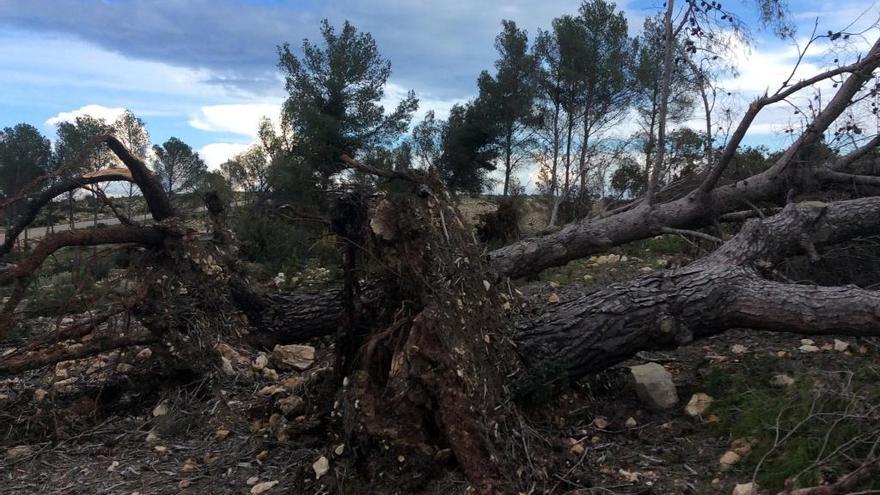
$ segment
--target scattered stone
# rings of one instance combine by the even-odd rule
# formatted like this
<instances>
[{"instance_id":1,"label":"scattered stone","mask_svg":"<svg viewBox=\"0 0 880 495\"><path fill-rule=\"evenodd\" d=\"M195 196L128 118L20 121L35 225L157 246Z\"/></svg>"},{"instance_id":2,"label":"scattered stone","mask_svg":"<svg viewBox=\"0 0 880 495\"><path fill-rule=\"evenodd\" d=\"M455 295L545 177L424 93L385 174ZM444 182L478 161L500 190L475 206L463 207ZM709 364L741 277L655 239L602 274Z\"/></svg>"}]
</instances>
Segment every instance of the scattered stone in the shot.
<instances>
[{"instance_id":1,"label":"scattered stone","mask_svg":"<svg viewBox=\"0 0 880 495\"><path fill-rule=\"evenodd\" d=\"M9 462L16 462L24 459L30 457L33 453L33 448L28 445L20 445L8 449L6 452L6 460Z\"/></svg>"},{"instance_id":2,"label":"scattered stone","mask_svg":"<svg viewBox=\"0 0 880 495\"><path fill-rule=\"evenodd\" d=\"M53 388L57 389L61 389L68 386L72 385L79 381L79 377L75 376L59 381L58 381L53 384Z\"/></svg>"},{"instance_id":3,"label":"scattered stone","mask_svg":"<svg viewBox=\"0 0 880 495\"><path fill-rule=\"evenodd\" d=\"M825 343L827 344L823 344L820 349L823 351L829 351L833 350L834 346L830 343Z\"/></svg>"},{"instance_id":4,"label":"scattered stone","mask_svg":"<svg viewBox=\"0 0 880 495\"><path fill-rule=\"evenodd\" d=\"M752 449L752 447L757 441L753 438L740 438L734 440L731 444L731 450L737 454L741 457L744 457L750 453Z\"/></svg>"},{"instance_id":5,"label":"scattered stone","mask_svg":"<svg viewBox=\"0 0 880 495\"><path fill-rule=\"evenodd\" d=\"M633 417L629 417L624 423L627 428L634 428L639 425L638 424L637 420Z\"/></svg>"},{"instance_id":6,"label":"scattered stone","mask_svg":"<svg viewBox=\"0 0 880 495\"><path fill-rule=\"evenodd\" d=\"M260 462L262 462L266 460L269 456L269 452L268 450L264 450L257 454L256 459Z\"/></svg>"},{"instance_id":7,"label":"scattered stone","mask_svg":"<svg viewBox=\"0 0 880 495\"><path fill-rule=\"evenodd\" d=\"M241 364L245 364L249 363L249 359L243 356L236 350L229 345L223 342L219 342L215 347L215 350L224 358L228 359L232 363Z\"/></svg>"},{"instance_id":8,"label":"scattered stone","mask_svg":"<svg viewBox=\"0 0 880 495\"><path fill-rule=\"evenodd\" d=\"M770 382L772 385L779 386L789 386L795 383L795 379L785 374L778 374L773 376Z\"/></svg>"},{"instance_id":9,"label":"scattered stone","mask_svg":"<svg viewBox=\"0 0 880 495\"><path fill-rule=\"evenodd\" d=\"M232 365L232 363L228 358L221 356L221 368L224 374L231 376L235 375L235 371Z\"/></svg>"},{"instance_id":10,"label":"scattered stone","mask_svg":"<svg viewBox=\"0 0 880 495\"><path fill-rule=\"evenodd\" d=\"M667 409L675 406L678 402L677 392L670 373L661 365L653 362L652 362L641 365L634 366L630 368L633 377L635 382L635 389L639 398L648 405L657 409Z\"/></svg>"},{"instance_id":11,"label":"scattered stone","mask_svg":"<svg viewBox=\"0 0 880 495\"><path fill-rule=\"evenodd\" d=\"M191 485L191 480L187 479L182 479L178 484L179 489L185 489L190 487Z\"/></svg>"},{"instance_id":12,"label":"scattered stone","mask_svg":"<svg viewBox=\"0 0 880 495\"><path fill-rule=\"evenodd\" d=\"M654 271L654 270L652 267L648 266L644 266L640 268L640 272L643 273L650 273Z\"/></svg>"},{"instance_id":13,"label":"scattered stone","mask_svg":"<svg viewBox=\"0 0 880 495\"><path fill-rule=\"evenodd\" d=\"M601 416L597 417L593 420L593 424L596 428L601 429L605 429L609 426L610 422L604 417Z\"/></svg>"},{"instance_id":14,"label":"scattered stone","mask_svg":"<svg viewBox=\"0 0 880 495\"><path fill-rule=\"evenodd\" d=\"M272 355L272 360L277 363L278 367L293 368L293 369L302 370L308 369L313 363L315 358L315 348L311 346L293 344L291 345L276 345L273 350Z\"/></svg>"},{"instance_id":15,"label":"scattered stone","mask_svg":"<svg viewBox=\"0 0 880 495\"><path fill-rule=\"evenodd\" d=\"M146 443L150 444L158 442L160 438L156 433L151 431L147 435L145 439Z\"/></svg>"},{"instance_id":16,"label":"scattered stone","mask_svg":"<svg viewBox=\"0 0 880 495\"><path fill-rule=\"evenodd\" d=\"M190 458L186 460L181 468L181 472L184 473L189 473L193 472L197 469L197 465L195 461Z\"/></svg>"},{"instance_id":17,"label":"scattered stone","mask_svg":"<svg viewBox=\"0 0 880 495\"><path fill-rule=\"evenodd\" d=\"M812 353L819 352L820 348L814 345L808 344L804 344L799 347L799 351L806 353Z\"/></svg>"},{"instance_id":18,"label":"scattered stone","mask_svg":"<svg viewBox=\"0 0 880 495\"><path fill-rule=\"evenodd\" d=\"M847 351L849 347L849 343L845 341L842 341L838 339L834 339L833 345L833 349L838 352L845 352Z\"/></svg>"},{"instance_id":19,"label":"scattered stone","mask_svg":"<svg viewBox=\"0 0 880 495\"><path fill-rule=\"evenodd\" d=\"M727 450L721 457L719 461L721 471L726 471L730 469L743 458L738 454L732 450Z\"/></svg>"},{"instance_id":20,"label":"scattered stone","mask_svg":"<svg viewBox=\"0 0 880 495\"><path fill-rule=\"evenodd\" d=\"M547 301L550 304L557 304L560 302L560 298L556 292L553 292L548 296Z\"/></svg>"},{"instance_id":21,"label":"scattered stone","mask_svg":"<svg viewBox=\"0 0 880 495\"><path fill-rule=\"evenodd\" d=\"M166 453L168 450L169 449L165 446L155 446L154 449L156 452L161 453Z\"/></svg>"},{"instance_id":22,"label":"scattered stone","mask_svg":"<svg viewBox=\"0 0 880 495\"><path fill-rule=\"evenodd\" d=\"M251 495L260 495L269 491L279 483L276 479L273 481L268 481L255 484L251 489L250 492Z\"/></svg>"},{"instance_id":23,"label":"scattered stone","mask_svg":"<svg viewBox=\"0 0 880 495\"><path fill-rule=\"evenodd\" d=\"M569 449L569 452L574 455L578 455L579 456L584 454L586 450L582 443L573 438L569 438L569 442L571 445Z\"/></svg>"},{"instance_id":24,"label":"scattered stone","mask_svg":"<svg viewBox=\"0 0 880 495\"><path fill-rule=\"evenodd\" d=\"M268 364L268 356L264 353L260 353L255 359L253 364L253 368L257 370L263 370Z\"/></svg>"},{"instance_id":25,"label":"scattered stone","mask_svg":"<svg viewBox=\"0 0 880 495\"><path fill-rule=\"evenodd\" d=\"M704 393L697 393L692 395L692 396L685 408L685 412L692 417L699 417L710 407L714 399L710 396Z\"/></svg>"},{"instance_id":26,"label":"scattered stone","mask_svg":"<svg viewBox=\"0 0 880 495\"><path fill-rule=\"evenodd\" d=\"M758 495L758 485L754 483L750 482L751 483L739 484L735 485L733 490L732 495Z\"/></svg>"},{"instance_id":27,"label":"scattered stone","mask_svg":"<svg viewBox=\"0 0 880 495\"><path fill-rule=\"evenodd\" d=\"M613 254L608 254L610 255L598 256L593 260L595 264L599 265L612 264L617 263L621 261L621 256Z\"/></svg>"},{"instance_id":28,"label":"scattered stone","mask_svg":"<svg viewBox=\"0 0 880 495\"><path fill-rule=\"evenodd\" d=\"M858 353L863 355L868 353L868 348L865 346L863 345L858 348Z\"/></svg>"},{"instance_id":29,"label":"scattered stone","mask_svg":"<svg viewBox=\"0 0 880 495\"><path fill-rule=\"evenodd\" d=\"M127 363L120 363L116 366L116 370L118 373L127 374L133 371L136 368L132 365Z\"/></svg>"},{"instance_id":30,"label":"scattered stone","mask_svg":"<svg viewBox=\"0 0 880 495\"><path fill-rule=\"evenodd\" d=\"M279 400L278 403L279 407L286 416L296 416L305 412L305 407L306 405L304 400L298 396L292 396Z\"/></svg>"},{"instance_id":31,"label":"scattered stone","mask_svg":"<svg viewBox=\"0 0 880 495\"><path fill-rule=\"evenodd\" d=\"M168 408L166 404L162 403L158 405L153 409L152 414L154 417L158 417L166 415L168 412Z\"/></svg>"},{"instance_id":32,"label":"scattered stone","mask_svg":"<svg viewBox=\"0 0 880 495\"><path fill-rule=\"evenodd\" d=\"M279 376L276 370L275 370L271 368L263 368L261 372L262 372L263 377L273 381L278 380Z\"/></svg>"},{"instance_id":33,"label":"scattered stone","mask_svg":"<svg viewBox=\"0 0 880 495\"><path fill-rule=\"evenodd\" d=\"M214 439L218 441L222 441L226 439L229 435L231 431L224 429L219 429L215 432L214 437Z\"/></svg>"},{"instance_id":34,"label":"scattered stone","mask_svg":"<svg viewBox=\"0 0 880 495\"><path fill-rule=\"evenodd\" d=\"M246 484L249 486L251 486L255 484L259 481L259 477L255 476L252 476L246 480Z\"/></svg>"},{"instance_id":35,"label":"scattered stone","mask_svg":"<svg viewBox=\"0 0 880 495\"><path fill-rule=\"evenodd\" d=\"M42 389L36 389L34 393L34 398L36 402L41 402L47 397L48 393L46 390Z\"/></svg>"},{"instance_id":36,"label":"scattered stone","mask_svg":"<svg viewBox=\"0 0 880 495\"><path fill-rule=\"evenodd\" d=\"M779 350L776 354L778 358L784 358L788 356L788 352Z\"/></svg>"},{"instance_id":37,"label":"scattered stone","mask_svg":"<svg viewBox=\"0 0 880 495\"><path fill-rule=\"evenodd\" d=\"M114 461L107 467L106 471L108 472L112 472L120 465L119 461Z\"/></svg>"},{"instance_id":38,"label":"scattered stone","mask_svg":"<svg viewBox=\"0 0 880 495\"><path fill-rule=\"evenodd\" d=\"M340 456L344 453L345 444L339 444L334 450L335 455Z\"/></svg>"},{"instance_id":39,"label":"scattered stone","mask_svg":"<svg viewBox=\"0 0 880 495\"><path fill-rule=\"evenodd\" d=\"M813 345L816 343L811 339L801 339L800 341L802 345Z\"/></svg>"},{"instance_id":40,"label":"scattered stone","mask_svg":"<svg viewBox=\"0 0 880 495\"><path fill-rule=\"evenodd\" d=\"M142 361L148 360L152 355L152 350L149 348L145 348L139 352L136 356L136 359Z\"/></svg>"},{"instance_id":41,"label":"scattered stone","mask_svg":"<svg viewBox=\"0 0 880 495\"><path fill-rule=\"evenodd\" d=\"M719 490L721 487L722 483L720 479L719 478L715 478L711 480L710 484L714 489Z\"/></svg>"},{"instance_id":42,"label":"scattered stone","mask_svg":"<svg viewBox=\"0 0 880 495\"><path fill-rule=\"evenodd\" d=\"M263 396L271 396L283 393L287 390L284 386L278 385L269 385L264 387L258 391L258 395Z\"/></svg>"},{"instance_id":43,"label":"scattered stone","mask_svg":"<svg viewBox=\"0 0 880 495\"><path fill-rule=\"evenodd\" d=\"M731 348L731 352L734 354L742 355L748 352L748 348L746 346L739 344L734 344Z\"/></svg>"},{"instance_id":44,"label":"scattered stone","mask_svg":"<svg viewBox=\"0 0 880 495\"><path fill-rule=\"evenodd\" d=\"M317 460L313 463L312 467L315 473L316 479L320 479L323 476L328 473L330 468L329 461L326 457L322 456Z\"/></svg>"}]
</instances>

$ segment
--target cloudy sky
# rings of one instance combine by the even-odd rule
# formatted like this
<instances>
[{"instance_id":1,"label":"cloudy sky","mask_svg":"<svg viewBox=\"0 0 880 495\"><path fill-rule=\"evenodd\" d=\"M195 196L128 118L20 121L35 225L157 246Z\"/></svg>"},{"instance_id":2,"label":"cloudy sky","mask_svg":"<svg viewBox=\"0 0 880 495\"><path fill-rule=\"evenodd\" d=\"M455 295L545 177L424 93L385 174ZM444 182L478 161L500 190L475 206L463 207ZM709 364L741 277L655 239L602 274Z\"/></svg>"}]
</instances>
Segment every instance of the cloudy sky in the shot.
<instances>
[{"instance_id":1,"label":"cloudy sky","mask_svg":"<svg viewBox=\"0 0 880 495\"><path fill-rule=\"evenodd\" d=\"M275 116L285 91L276 66L278 45L287 42L297 49L304 38L317 39L320 19L327 18L336 26L346 19L375 36L382 54L392 62L393 71L386 97L390 107L407 89L414 89L421 101L420 115L431 108L443 115L452 104L473 97L478 71L491 67L495 56L493 41L503 19L513 19L530 33L549 26L553 17L577 11L579 0L207 0L0 0L0 128L28 121L52 136L57 123L85 112L111 120L126 107L145 120L154 143L175 135L193 145L213 167L254 140L257 120L264 115ZM753 46L738 57L740 77L725 82L742 99L776 86L786 77L797 54L792 44L774 39L770 33L755 30ZM801 38L807 36L818 18L820 32L843 29L861 15L860 26L874 21L880 13L876 2L863 0L791 0L791 10ZM782 108L759 121L748 141L778 146L785 138L778 133L788 120ZM632 34L636 34L644 18L660 10L662 0L622 0L616 3L628 14ZM802 67L803 74L821 68L834 56L818 46ZM752 0L726 0L747 21L753 20Z\"/></svg>"}]
</instances>

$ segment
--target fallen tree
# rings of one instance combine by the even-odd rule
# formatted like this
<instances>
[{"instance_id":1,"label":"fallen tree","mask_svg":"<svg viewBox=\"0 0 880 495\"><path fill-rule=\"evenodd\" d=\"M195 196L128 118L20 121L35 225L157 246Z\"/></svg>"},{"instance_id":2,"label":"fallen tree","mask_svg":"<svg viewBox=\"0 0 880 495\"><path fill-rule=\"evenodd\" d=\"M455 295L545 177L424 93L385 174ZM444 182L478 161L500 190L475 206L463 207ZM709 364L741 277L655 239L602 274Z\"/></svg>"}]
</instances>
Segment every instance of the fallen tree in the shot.
<instances>
[{"instance_id":1,"label":"fallen tree","mask_svg":"<svg viewBox=\"0 0 880 495\"><path fill-rule=\"evenodd\" d=\"M873 184L876 177L846 174L846 166L878 146L876 137L834 163L810 163L809 152L858 95L880 63L880 41L857 62L783 88L753 104L713 168L705 171L694 191L662 203L662 192L599 218L583 220L546 236L521 241L484 255L440 181L429 173L381 171L344 158L348 167L410 185L404 192L384 192L356 207L365 209L337 231L346 247L346 283L342 289L298 294L267 293L253 288L237 266L235 242L222 223L222 205L207 197L213 237L204 239L181 223L151 172L111 135L102 139L131 172L118 177L138 184L156 223L67 232L47 236L0 274L0 284L15 286L4 306L0 335L8 329L35 273L49 255L67 246L129 244L146 248L133 276L138 280L138 297L127 307L146 331L120 336L103 335L97 326L90 332L58 332L74 339L24 346L0 358L0 374L14 373L132 345L155 345L182 365L206 374L222 366L222 356L211 351L221 343L268 346L336 333L338 383L350 382L338 390L346 425L346 439L362 459L369 477L382 488L382 473L402 455L408 459L406 479L413 490L423 485L436 468L437 454L449 448L472 485L482 493L508 492L519 483L512 474L525 453L508 441L521 429L516 402L620 362L641 350L679 346L729 329L740 327L811 334L880 335L880 297L877 292L854 287L824 287L786 283L768 278L766 270L783 257L804 253L814 258L823 247L880 231L880 197L871 197L832 202L796 201L797 193L844 180ZM782 209L770 217L748 219L738 233L710 254L686 266L653 273L575 297L533 313L518 314L508 280L615 246L666 232L698 229L759 201L776 203ZM747 179L720 185L723 173L759 110L815 83L839 75L847 75L834 97L770 169ZM16 225L19 233L51 199L89 181L83 177L50 187L27 200L30 205ZM383 268L364 284L351 273L368 258Z\"/></svg>"}]
</instances>

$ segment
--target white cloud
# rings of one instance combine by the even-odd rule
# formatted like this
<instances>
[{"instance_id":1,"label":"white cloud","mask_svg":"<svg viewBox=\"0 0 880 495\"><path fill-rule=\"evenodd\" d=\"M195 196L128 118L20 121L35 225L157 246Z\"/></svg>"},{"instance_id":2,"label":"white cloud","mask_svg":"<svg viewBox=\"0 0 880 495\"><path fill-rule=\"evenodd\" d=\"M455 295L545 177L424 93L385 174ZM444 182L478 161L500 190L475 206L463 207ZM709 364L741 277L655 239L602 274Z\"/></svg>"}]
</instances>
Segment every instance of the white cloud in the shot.
<instances>
[{"instance_id":1,"label":"white cloud","mask_svg":"<svg viewBox=\"0 0 880 495\"><path fill-rule=\"evenodd\" d=\"M204 146L198 150L200 156L208 166L209 170L216 170L225 162L236 155L245 151L254 144L226 143L212 143Z\"/></svg>"},{"instance_id":2,"label":"white cloud","mask_svg":"<svg viewBox=\"0 0 880 495\"><path fill-rule=\"evenodd\" d=\"M89 104L74 110L65 112L61 112L47 120L45 124L49 126L54 126L62 122L73 122L77 117L88 116L103 119L108 123L112 123L124 113L126 109L119 107L108 107L97 104Z\"/></svg>"},{"instance_id":3,"label":"white cloud","mask_svg":"<svg viewBox=\"0 0 880 495\"><path fill-rule=\"evenodd\" d=\"M228 104L205 106L201 107L198 114L192 117L188 122L190 126L200 130L212 132L225 132L252 137L256 137L260 120L264 117L269 117L275 126L279 126L280 110L280 104L272 103L245 103L243 104Z\"/></svg>"}]
</instances>

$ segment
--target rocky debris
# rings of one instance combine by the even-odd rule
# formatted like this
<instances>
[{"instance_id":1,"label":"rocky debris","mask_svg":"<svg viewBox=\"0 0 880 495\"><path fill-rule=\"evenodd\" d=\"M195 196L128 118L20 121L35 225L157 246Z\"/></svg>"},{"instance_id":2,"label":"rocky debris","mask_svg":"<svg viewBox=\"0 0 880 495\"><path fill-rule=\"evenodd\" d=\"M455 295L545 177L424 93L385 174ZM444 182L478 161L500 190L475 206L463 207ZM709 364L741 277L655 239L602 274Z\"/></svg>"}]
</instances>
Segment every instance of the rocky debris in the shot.
<instances>
[{"instance_id":1,"label":"rocky debris","mask_svg":"<svg viewBox=\"0 0 880 495\"><path fill-rule=\"evenodd\" d=\"M556 292L552 292L547 298L547 302L550 304L557 304L560 302L560 298L558 294Z\"/></svg>"},{"instance_id":2,"label":"rocky debris","mask_svg":"<svg viewBox=\"0 0 880 495\"><path fill-rule=\"evenodd\" d=\"M800 342L803 345L814 345L815 343L816 342L811 339L810 339L804 338L806 339L801 339Z\"/></svg>"},{"instance_id":3,"label":"rocky debris","mask_svg":"<svg viewBox=\"0 0 880 495\"><path fill-rule=\"evenodd\" d=\"M784 374L777 374L772 377L770 381L771 384L777 386L781 386L785 387L794 384L795 379L788 375Z\"/></svg>"},{"instance_id":4,"label":"rocky debris","mask_svg":"<svg viewBox=\"0 0 880 495\"><path fill-rule=\"evenodd\" d=\"M19 445L8 449L5 456L7 461L12 463L20 461L33 455L33 448L28 445Z\"/></svg>"},{"instance_id":5,"label":"rocky debris","mask_svg":"<svg viewBox=\"0 0 880 495\"><path fill-rule=\"evenodd\" d=\"M160 438L156 433L151 431L147 435L145 439L145 443L152 444L157 442L161 439Z\"/></svg>"},{"instance_id":6,"label":"rocky debris","mask_svg":"<svg viewBox=\"0 0 880 495\"><path fill-rule=\"evenodd\" d=\"M251 489L250 492L251 495L260 495L269 491L279 483L276 479L275 481L268 481L255 484Z\"/></svg>"},{"instance_id":7,"label":"rocky debris","mask_svg":"<svg viewBox=\"0 0 880 495\"><path fill-rule=\"evenodd\" d=\"M692 417L699 417L710 407L714 399L710 396L704 393L694 393L685 408L685 412Z\"/></svg>"},{"instance_id":8,"label":"rocky debris","mask_svg":"<svg viewBox=\"0 0 880 495\"><path fill-rule=\"evenodd\" d=\"M756 439L749 437L745 438L739 438L734 440L731 444L731 450L737 454L741 457L744 457L750 453L754 444L756 443Z\"/></svg>"},{"instance_id":9,"label":"rocky debris","mask_svg":"<svg viewBox=\"0 0 880 495\"><path fill-rule=\"evenodd\" d=\"M625 427L630 428L634 428L639 425L638 424L637 420L633 417L629 417L624 423Z\"/></svg>"},{"instance_id":10,"label":"rocky debris","mask_svg":"<svg viewBox=\"0 0 880 495\"><path fill-rule=\"evenodd\" d=\"M300 396L290 396L278 401L278 405L284 415L291 417L297 416L305 412L305 402Z\"/></svg>"},{"instance_id":11,"label":"rocky debris","mask_svg":"<svg viewBox=\"0 0 880 495\"><path fill-rule=\"evenodd\" d=\"M136 359L140 361L145 361L149 359L152 355L152 350L149 348L145 348L136 354Z\"/></svg>"},{"instance_id":12,"label":"rocky debris","mask_svg":"<svg viewBox=\"0 0 880 495\"><path fill-rule=\"evenodd\" d=\"M263 368L261 372L263 377L270 380L275 381L279 379L279 375L278 375L277 371L271 368Z\"/></svg>"},{"instance_id":13,"label":"rocky debris","mask_svg":"<svg viewBox=\"0 0 880 495\"><path fill-rule=\"evenodd\" d=\"M758 484L751 482L749 483L741 484L737 484L732 491L732 495L758 495Z\"/></svg>"},{"instance_id":14,"label":"rocky debris","mask_svg":"<svg viewBox=\"0 0 880 495\"><path fill-rule=\"evenodd\" d=\"M335 447L334 452L335 455L340 456L344 453L345 448L345 444L339 444L339 445Z\"/></svg>"},{"instance_id":15,"label":"rocky debris","mask_svg":"<svg viewBox=\"0 0 880 495\"><path fill-rule=\"evenodd\" d=\"M571 454L579 456L585 453L586 449L578 440L573 438L569 438L568 440L571 446L570 445L569 451Z\"/></svg>"},{"instance_id":16,"label":"rocky debris","mask_svg":"<svg viewBox=\"0 0 880 495\"><path fill-rule=\"evenodd\" d=\"M259 371L265 369L268 364L268 356L264 353L260 353L255 359L252 365L254 369Z\"/></svg>"},{"instance_id":17,"label":"rocky debris","mask_svg":"<svg viewBox=\"0 0 880 495\"><path fill-rule=\"evenodd\" d=\"M218 441L222 441L226 439L229 435L230 431L226 429L217 429L214 435L214 439Z\"/></svg>"},{"instance_id":18,"label":"rocky debris","mask_svg":"<svg viewBox=\"0 0 880 495\"><path fill-rule=\"evenodd\" d=\"M249 364L250 360L229 345L223 342L219 342L215 347L215 350L224 358L235 364Z\"/></svg>"},{"instance_id":19,"label":"rocky debris","mask_svg":"<svg viewBox=\"0 0 880 495\"><path fill-rule=\"evenodd\" d=\"M119 373L123 374L127 374L133 371L134 370L134 366L130 364L126 363L119 363L116 367L116 371Z\"/></svg>"},{"instance_id":20,"label":"rocky debris","mask_svg":"<svg viewBox=\"0 0 880 495\"><path fill-rule=\"evenodd\" d=\"M34 400L37 402L41 402L47 397L48 393L46 390L39 388L41 389L36 389L34 392Z\"/></svg>"},{"instance_id":21,"label":"rocky debris","mask_svg":"<svg viewBox=\"0 0 880 495\"><path fill-rule=\"evenodd\" d=\"M799 347L799 351L806 353L812 353L819 352L820 348L814 345L810 344L804 344Z\"/></svg>"},{"instance_id":22,"label":"rocky debris","mask_svg":"<svg viewBox=\"0 0 880 495\"><path fill-rule=\"evenodd\" d=\"M731 352L734 354L740 355L745 354L748 352L748 348L746 346L739 344L734 344L731 348Z\"/></svg>"},{"instance_id":23,"label":"rocky debris","mask_svg":"<svg viewBox=\"0 0 880 495\"><path fill-rule=\"evenodd\" d=\"M610 424L610 423L605 417L599 416L594 419L592 423L596 428L601 429L606 429Z\"/></svg>"},{"instance_id":24,"label":"rocky debris","mask_svg":"<svg viewBox=\"0 0 880 495\"><path fill-rule=\"evenodd\" d=\"M838 352L845 352L847 351L849 347L849 343L845 341L842 341L838 339L834 339L833 345L833 349Z\"/></svg>"},{"instance_id":25,"label":"rocky debris","mask_svg":"<svg viewBox=\"0 0 880 495\"><path fill-rule=\"evenodd\" d=\"M276 345L273 350L272 355L272 359L279 368L302 370L308 369L313 363L315 359L315 347L304 345L290 344L292 345Z\"/></svg>"},{"instance_id":26,"label":"rocky debris","mask_svg":"<svg viewBox=\"0 0 880 495\"><path fill-rule=\"evenodd\" d=\"M635 390L639 398L648 405L657 409L667 409L675 406L678 402L677 392L670 373L661 365L653 362L652 362L641 365L633 366L630 369L634 382Z\"/></svg>"},{"instance_id":27,"label":"rocky debris","mask_svg":"<svg viewBox=\"0 0 880 495\"><path fill-rule=\"evenodd\" d=\"M161 403L154 408L152 412L153 417L158 417L162 416L167 415L169 410L168 409L167 405L163 403Z\"/></svg>"},{"instance_id":28,"label":"rocky debris","mask_svg":"<svg viewBox=\"0 0 880 495\"><path fill-rule=\"evenodd\" d=\"M235 371L232 365L232 362L227 358L221 355L221 368L224 374L231 376L235 375Z\"/></svg>"},{"instance_id":29,"label":"rocky debris","mask_svg":"<svg viewBox=\"0 0 880 495\"><path fill-rule=\"evenodd\" d=\"M742 456L732 450L727 450L721 457L719 461L721 471L727 471L729 470L742 459Z\"/></svg>"},{"instance_id":30,"label":"rocky debris","mask_svg":"<svg viewBox=\"0 0 880 495\"><path fill-rule=\"evenodd\" d=\"M322 456L313 463L312 467L316 475L316 479L320 479L320 478L328 473L330 469L329 461L326 457Z\"/></svg>"}]
</instances>

